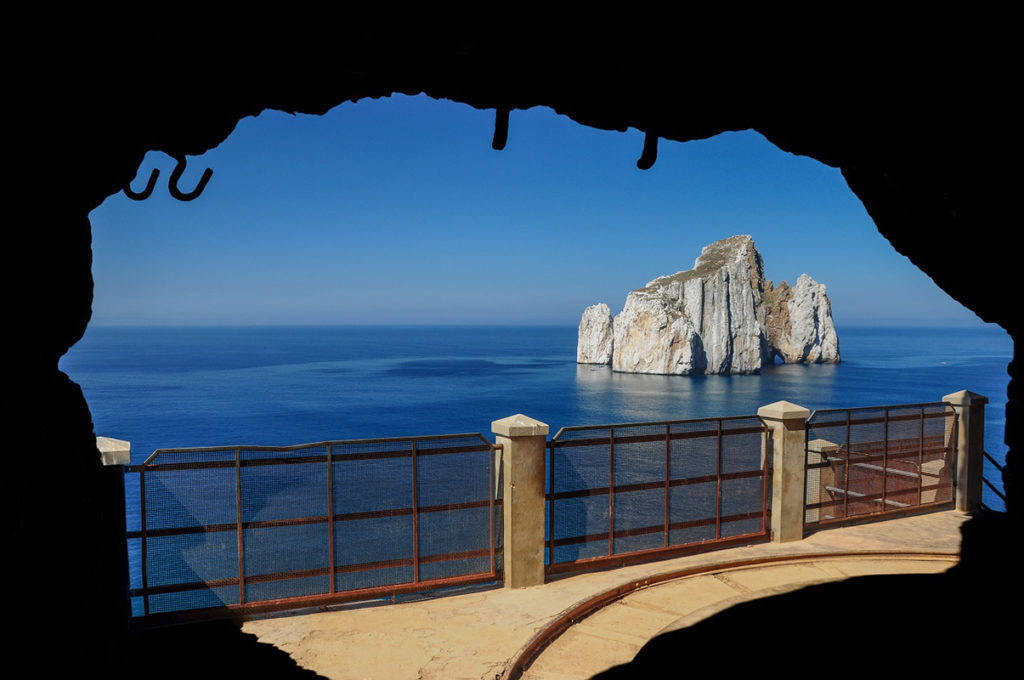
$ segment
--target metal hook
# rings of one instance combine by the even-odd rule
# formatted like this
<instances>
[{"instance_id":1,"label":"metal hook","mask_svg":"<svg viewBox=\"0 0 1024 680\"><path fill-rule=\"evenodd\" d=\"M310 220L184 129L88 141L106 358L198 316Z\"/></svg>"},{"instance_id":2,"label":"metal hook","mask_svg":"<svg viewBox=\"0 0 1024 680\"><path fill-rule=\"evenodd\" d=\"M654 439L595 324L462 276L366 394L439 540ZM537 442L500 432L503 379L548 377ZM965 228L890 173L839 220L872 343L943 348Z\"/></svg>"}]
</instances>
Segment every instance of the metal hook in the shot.
<instances>
[{"instance_id":1,"label":"metal hook","mask_svg":"<svg viewBox=\"0 0 1024 680\"><path fill-rule=\"evenodd\" d=\"M499 151L504 149L507 141L510 109L502 107L496 109L495 120L494 133L492 141L492 148Z\"/></svg>"},{"instance_id":2,"label":"metal hook","mask_svg":"<svg viewBox=\"0 0 1024 680\"><path fill-rule=\"evenodd\" d=\"M144 200L150 196L155 186L159 173L159 169L154 168L151 173L146 187L142 191L137 193L132 190L130 184L123 188L124 195L133 200L140 201Z\"/></svg>"},{"instance_id":3,"label":"metal hook","mask_svg":"<svg viewBox=\"0 0 1024 680\"><path fill-rule=\"evenodd\" d=\"M642 170L647 170L653 166L657 158L658 136L648 131L645 135L643 148L641 156L637 162L637 167Z\"/></svg>"},{"instance_id":4,"label":"metal hook","mask_svg":"<svg viewBox=\"0 0 1024 680\"><path fill-rule=\"evenodd\" d=\"M168 183L168 187L169 191L173 197L181 201L192 201L200 196L213 173L209 167L205 170L196 187L193 191L186 193L181 191L177 185L185 169L186 163L184 155L180 155L168 154L177 161L177 165L171 173Z\"/></svg>"}]
</instances>

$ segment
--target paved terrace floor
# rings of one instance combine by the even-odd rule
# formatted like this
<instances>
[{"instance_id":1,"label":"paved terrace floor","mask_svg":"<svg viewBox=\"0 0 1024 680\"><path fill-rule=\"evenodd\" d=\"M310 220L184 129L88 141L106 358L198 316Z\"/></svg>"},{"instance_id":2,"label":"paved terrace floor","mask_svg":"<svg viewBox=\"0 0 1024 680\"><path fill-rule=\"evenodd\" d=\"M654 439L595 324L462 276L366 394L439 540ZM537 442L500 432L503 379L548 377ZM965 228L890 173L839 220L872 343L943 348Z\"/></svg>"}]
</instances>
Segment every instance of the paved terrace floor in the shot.
<instances>
[{"instance_id":1,"label":"paved terrace floor","mask_svg":"<svg viewBox=\"0 0 1024 680\"><path fill-rule=\"evenodd\" d=\"M497 588L385 605L340 608L334 611L248 621L242 630L290 654L299 665L331 679L503 678L532 641L566 621L566 615L623 586L680 572L687 575L660 581L607 603L562 631L527 667L522 677L537 680L585 679L613 665L629 661L645 642L659 633L690 625L734 604L814 584L868 574L934 573L946 570L957 562L960 545L960 526L968 516L953 510L848 527L823 530L797 542L735 548L559 579L541 586L514 590ZM775 560L752 565L757 560Z\"/></svg>"}]
</instances>

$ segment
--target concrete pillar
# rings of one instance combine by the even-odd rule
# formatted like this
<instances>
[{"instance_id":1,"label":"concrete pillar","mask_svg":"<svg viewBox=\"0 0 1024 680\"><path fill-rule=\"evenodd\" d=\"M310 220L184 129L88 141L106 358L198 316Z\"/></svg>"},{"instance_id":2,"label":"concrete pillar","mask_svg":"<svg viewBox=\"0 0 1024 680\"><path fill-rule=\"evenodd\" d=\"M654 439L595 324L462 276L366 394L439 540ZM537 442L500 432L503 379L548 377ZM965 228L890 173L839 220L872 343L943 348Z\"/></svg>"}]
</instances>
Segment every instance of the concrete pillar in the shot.
<instances>
[{"instance_id":1,"label":"concrete pillar","mask_svg":"<svg viewBox=\"0 0 1024 680\"><path fill-rule=\"evenodd\" d=\"M104 466L125 465L130 464L130 442L107 437L98 437L96 439L96 444L101 456L101 461Z\"/></svg>"},{"instance_id":2,"label":"concrete pillar","mask_svg":"<svg viewBox=\"0 0 1024 680\"><path fill-rule=\"evenodd\" d=\"M977 509L982 499L982 481L984 465L984 432L985 406L988 402L988 398L966 390L963 390L944 396L942 400L951 404L957 415L957 458L955 476L956 509L966 512L971 512Z\"/></svg>"},{"instance_id":3,"label":"concrete pillar","mask_svg":"<svg viewBox=\"0 0 1024 680\"><path fill-rule=\"evenodd\" d=\"M806 440L805 436L806 422L810 415L810 410L786 401L778 401L758 409L758 414L772 430L773 454L771 522L774 543L802 540L804 529L806 482Z\"/></svg>"},{"instance_id":4,"label":"concrete pillar","mask_svg":"<svg viewBox=\"0 0 1024 680\"><path fill-rule=\"evenodd\" d=\"M520 414L492 422L492 431L496 436L496 444L503 446L502 455L504 538L504 585L509 588L519 588L544 584L545 460L546 438L549 432L549 425Z\"/></svg>"}]
</instances>

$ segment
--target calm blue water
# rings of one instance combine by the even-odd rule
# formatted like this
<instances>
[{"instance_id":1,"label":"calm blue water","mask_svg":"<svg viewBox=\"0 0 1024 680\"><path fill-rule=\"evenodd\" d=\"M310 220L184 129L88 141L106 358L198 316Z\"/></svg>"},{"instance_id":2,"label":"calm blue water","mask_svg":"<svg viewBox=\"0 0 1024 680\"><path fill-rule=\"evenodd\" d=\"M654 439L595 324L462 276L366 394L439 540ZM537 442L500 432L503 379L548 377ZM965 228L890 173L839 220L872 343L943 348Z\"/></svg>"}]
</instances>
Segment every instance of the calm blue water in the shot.
<instances>
[{"instance_id":1,"label":"calm blue water","mask_svg":"<svg viewBox=\"0 0 1024 680\"><path fill-rule=\"evenodd\" d=\"M470 432L489 434L492 420L520 412L550 424L552 435L561 426L751 414L761 405L783 399L814 409L933 401L963 388L988 396L986 447L999 461L1006 455L1003 439L1008 364L1013 344L1000 328L840 328L841 365L779 365L754 376L649 376L612 373L609 368L575 365L576 327L93 327L61 362L61 368L82 387L91 408L97 434L131 441L134 461L140 462L156 448L240 444L282 445L334 439ZM987 495L986 502L995 509L1003 507L997 497ZM997 482L999 473L989 469L986 476Z\"/></svg>"}]
</instances>

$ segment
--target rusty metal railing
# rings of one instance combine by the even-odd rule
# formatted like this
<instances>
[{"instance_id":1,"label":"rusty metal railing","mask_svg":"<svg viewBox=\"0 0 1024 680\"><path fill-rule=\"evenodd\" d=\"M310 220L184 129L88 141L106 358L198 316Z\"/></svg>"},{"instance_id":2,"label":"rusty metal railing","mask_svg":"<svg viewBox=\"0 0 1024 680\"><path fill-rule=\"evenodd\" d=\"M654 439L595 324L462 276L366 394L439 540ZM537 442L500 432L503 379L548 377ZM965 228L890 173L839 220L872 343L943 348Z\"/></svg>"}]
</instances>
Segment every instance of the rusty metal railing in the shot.
<instances>
[{"instance_id":1,"label":"rusty metal railing","mask_svg":"<svg viewBox=\"0 0 1024 680\"><path fill-rule=\"evenodd\" d=\"M956 461L957 416L952 406L942 402L814 411L807 422L805 526L809 528L874 515L892 515L914 512L926 507L935 509L953 505Z\"/></svg>"},{"instance_id":2,"label":"rusty metal railing","mask_svg":"<svg viewBox=\"0 0 1024 680\"><path fill-rule=\"evenodd\" d=\"M771 454L771 431L757 415L702 419L562 428L548 443L546 550L546 573L550 575L655 559L667 556L765 540L769 537L768 507Z\"/></svg>"},{"instance_id":3,"label":"rusty metal railing","mask_svg":"<svg viewBox=\"0 0 1024 680\"><path fill-rule=\"evenodd\" d=\"M140 525L128 532L129 550L139 556L131 594L138 619L154 623L332 604L500 580L501 508L495 458L497 447L479 433L432 436L334 441L283 447L238 446L156 450L144 463L127 467L129 483L137 483Z\"/></svg>"}]
</instances>

